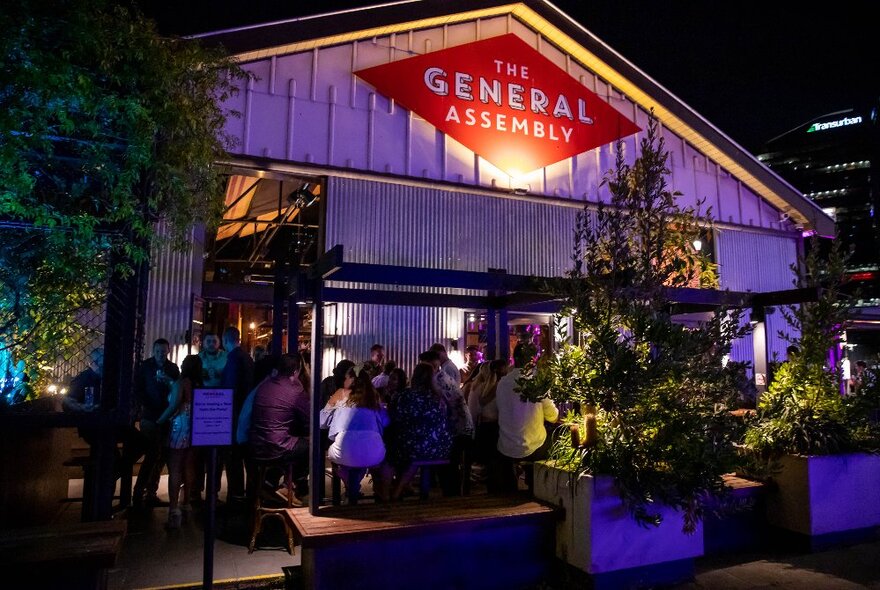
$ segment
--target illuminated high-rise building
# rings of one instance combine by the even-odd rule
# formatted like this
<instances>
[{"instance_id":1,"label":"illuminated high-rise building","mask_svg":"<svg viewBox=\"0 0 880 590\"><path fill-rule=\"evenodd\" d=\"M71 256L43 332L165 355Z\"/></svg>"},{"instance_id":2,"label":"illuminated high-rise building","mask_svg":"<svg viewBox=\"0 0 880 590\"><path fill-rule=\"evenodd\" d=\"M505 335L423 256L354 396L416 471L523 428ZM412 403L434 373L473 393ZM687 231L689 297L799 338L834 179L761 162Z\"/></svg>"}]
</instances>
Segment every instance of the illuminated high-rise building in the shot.
<instances>
[{"instance_id":1,"label":"illuminated high-rise building","mask_svg":"<svg viewBox=\"0 0 880 590\"><path fill-rule=\"evenodd\" d=\"M846 246L853 248L849 264L853 273L876 273L880 268L880 228L877 223L880 212L880 131L877 124L878 107L876 103L868 107L843 110L817 117L767 142L758 158L821 207L835 219L838 235Z\"/></svg>"},{"instance_id":2,"label":"illuminated high-rise building","mask_svg":"<svg viewBox=\"0 0 880 590\"><path fill-rule=\"evenodd\" d=\"M851 291L859 295L859 315L850 334L851 344L858 344L853 358L868 358L880 351L880 323L874 316L880 317L880 126L878 122L880 103L875 101L871 104L830 113L815 118L767 142L757 158L816 203L835 220L837 233L843 245L851 251L848 266Z\"/></svg>"}]
</instances>

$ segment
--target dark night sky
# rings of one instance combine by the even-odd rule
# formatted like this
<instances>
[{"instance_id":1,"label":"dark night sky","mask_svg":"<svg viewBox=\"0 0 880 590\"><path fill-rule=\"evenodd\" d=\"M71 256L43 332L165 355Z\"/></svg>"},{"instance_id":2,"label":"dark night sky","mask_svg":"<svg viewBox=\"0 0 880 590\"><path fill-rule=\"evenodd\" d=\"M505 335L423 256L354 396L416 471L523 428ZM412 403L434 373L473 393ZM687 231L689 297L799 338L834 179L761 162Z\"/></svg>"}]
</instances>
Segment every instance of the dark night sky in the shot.
<instances>
[{"instance_id":1,"label":"dark night sky","mask_svg":"<svg viewBox=\"0 0 880 590\"><path fill-rule=\"evenodd\" d=\"M555 0L556 5L746 148L757 151L763 142L819 115L863 104L880 97L880 51L872 41L877 37L876 22L868 10L869 2L844 0L833 3L812 3L769 0L717 1ZM380 1L334 0L320 1L284 0L144 0L146 13L159 21L161 31L171 34L189 34L376 4Z\"/></svg>"}]
</instances>

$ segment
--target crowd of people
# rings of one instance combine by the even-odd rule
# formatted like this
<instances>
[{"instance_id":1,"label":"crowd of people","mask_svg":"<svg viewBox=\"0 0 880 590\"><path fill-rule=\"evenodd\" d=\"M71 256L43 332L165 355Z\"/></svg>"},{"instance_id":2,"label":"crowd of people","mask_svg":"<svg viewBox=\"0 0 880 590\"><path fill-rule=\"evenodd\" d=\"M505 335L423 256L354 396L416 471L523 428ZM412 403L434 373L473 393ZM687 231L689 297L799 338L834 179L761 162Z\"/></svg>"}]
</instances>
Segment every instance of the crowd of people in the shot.
<instances>
[{"instance_id":1,"label":"crowd of people","mask_svg":"<svg viewBox=\"0 0 880 590\"><path fill-rule=\"evenodd\" d=\"M320 386L320 441L327 458L345 484L349 503L357 503L362 479L370 473L376 502L398 501L408 493L419 463L440 464L439 479L444 496L468 493L470 466L482 465L489 493L505 493L517 489L516 463L546 458L550 444L549 425L558 420L558 410L548 398L538 403L523 401L515 388L519 373L533 349L515 355L513 369L505 359L482 362L477 347L467 347L463 367L455 366L443 344L435 344L419 356L419 361L410 375L385 357L384 346L375 344L364 362L341 360ZM157 495L162 469L168 467L168 529L178 529L206 488L204 455L191 445L191 415L195 388L221 388L233 390L234 444L221 448L220 461L227 478L226 503L241 503L267 486L277 487L282 469L267 482L245 481L250 461L266 461L291 466L295 498L289 501L302 505L307 494L312 395L308 361L302 354L262 355L256 360L241 347L239 330L230 326L219 336L205 333L200 353L184 357L180 368L169 359L170 345L164 338L154 341L151 356L140 363L135 374L133 399L138 410L137 427L127 431L128 462L144 456L133 491L134 509L162 505ZM87 391L100 387L104 354L99 348L91 354L91 367L73 380L64 407L70 411L89 411Z\"/></svg>"},{"instance_id":2,"label":"crowd of people","mask_svg":"<svg viewBox=\"0 0 880 590\"><path fill-rule=\"evenodd\" d=\"M513 369L505 359L482 362L476 346L465 349L465 365L460 368L452 363L443 344L435 344L422 354L410 377L393 362L384 362L384 351L378 344L372 348L370 361L359 365L344 359L322 385L324 406L321 412L321 425L328 430L328 457L337 467L346 483L349 501L356 501L359 494L359 483L367 472L371 472L376 501L398 501L407 491L420 463L444 462L439 478L443 494L448 497L468 492L472 464L482 465L489 493L506 493L518 489L516 463L527 464L547 457L551 441L548 428L559 419L559 412L551 400L545 399L538 403L524 401L515 389L520 370L531 358L526 354L515 355ZM530 473L526 470L527 485Z\"/></svg>"}]
</instances>

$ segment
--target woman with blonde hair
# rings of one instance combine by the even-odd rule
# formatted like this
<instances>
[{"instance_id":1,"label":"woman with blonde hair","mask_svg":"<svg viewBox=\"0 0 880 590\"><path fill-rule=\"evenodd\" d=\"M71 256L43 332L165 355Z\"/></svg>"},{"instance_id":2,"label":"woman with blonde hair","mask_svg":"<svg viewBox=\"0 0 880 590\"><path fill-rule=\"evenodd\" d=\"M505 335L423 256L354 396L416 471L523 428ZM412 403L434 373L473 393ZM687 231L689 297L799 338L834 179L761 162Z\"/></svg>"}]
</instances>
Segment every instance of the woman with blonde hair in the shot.
<instances>
[{"instance_id":1,"label":"woman with blonde hair","mask_svg":"<svg viewBox=\"0 0 880 590\"><path fill-rule=\"evenodd\" d=\"M490 491L494 491L494 482L492 473L496 460L499 429L498 422L498 411L495 397L498 380L508 372L508 363L503 360L494 360L482 364L471 388L468 402L469 408L474 419L476 430L474 449L474 461L486 467L486 475L489 483Z\"/></svg>"},{"instance_id":2,"label":"woman with blonde hair","mask_svg":"<svg viewBox=\"0 0 880 590\"><path fill-rule=\"evenodd\" d=\"M168 398L168 406L156 422L161 425L170 422L166 444L168 451L168 483L169 505L168 519L165 527L169 530L179 529L184 515L188 516L191 512L190 499L195 480L195 469L194 456L191 444L191 420L193 396L193 390L202 386L202 364L199 355L188 355L182 362L180 377L174 383ZM180 502L181 486L183 490L183 501Z\"/></svg>"}]
</instances>

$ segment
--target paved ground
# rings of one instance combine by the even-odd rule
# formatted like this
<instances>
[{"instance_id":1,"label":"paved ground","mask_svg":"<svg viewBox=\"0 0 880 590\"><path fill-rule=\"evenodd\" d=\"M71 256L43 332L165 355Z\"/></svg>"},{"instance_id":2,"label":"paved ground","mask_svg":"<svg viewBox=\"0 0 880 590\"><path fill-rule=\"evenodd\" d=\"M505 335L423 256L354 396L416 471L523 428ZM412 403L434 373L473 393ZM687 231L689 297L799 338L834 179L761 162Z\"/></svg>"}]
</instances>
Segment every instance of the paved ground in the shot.
<instances>
[{"instance_id":1,"label":"paved ground","mask_svg":"<svg viewBox=\"0 0 880 590\"><path fill-rule=\"evenodd\" d=\"M774 588L797 589L836 590L867 588L880 589L880 542L872 542L835 550L812 553L783 553L769 557L765 554L740 554L727 557L703 558L698 561L698 573L694 582L675 587L682 590L703 589L733 590Z\"/></svg>"},{"instance_id":2,"label":"paved ground","mask_svg":"<svg viewBox=\"0 0 880 590\"><path fill-rule=\"evenodd\" d=\"M880 590L880 541L817 553L789 552L738 553L719 557L705 557L697 560L696 577L693 582L674 586L674 590L735 590L780 588L789 589L841 590L866 588ZM123 590L199 584L202 578L203 530L197 518L183 526L181 530L169 533L163 528L168 508L156 508L150 511L129 515L129 530L117 568L110 572L109 590ZM247 554L248 524L246 512L222 507L218 513L218 539L215 546L214 580L238 580L231 588L283 588L284 569L300 565L299 551L292 557L282 547L284 541L280 526L274 527L269 520L269 534L262 538L264 545L252 554ZM584 577L572 572L549 581L536 590L565 590L588 587ZM70 504L69 517L78 515L78 504ZM75 496L79 482L73 480L70 493Z\"/></svg>"},{"instance_id":3,"label":"paved ground","mask_svg":"<svg viewBox=\"0 0 880 590\"><path fill-rule=\"evenodd\" d=\"M117 566L109 573L108 590L127 590L186 585L200 586L203 576L203 558L204 536L201 514L197 509L191 522L185 523L180 530L168 532L164 528L168 511L164 506L127 514L128 531ZM266 534L260 536L261 543L253 554L248 554L247 546L250 532L250 523L247 510L219 506L217 516L217 538L214 548L214 581L248 580L237 587L283 587L283 568L300 565L300 556L298 550L294 556L289 555L283 545L285 541L281 526L270 519L264 527ZM81 480L71 480L69 496L76 498L82 485ZM162 476L159 492L160 499L167 500L166 476ZM78 518L79 504L70 504L66 518Z\"/></svg>"},{"instance_id":4,"label":"paved ground","mask_svg":"<svg viewBox=\"0 0 880 590\"><path fill-rule=\"evenodd\" d=\"M774 555L741 553L722 557L706 557L696 560L696 576L692 582L666 587L666 590L755 590L776 589L799 590L837 590L880 589L880 542L873 542L834 550L815 553L779 553ZM589 588L589 581L584 574L569 570L558 579L546 582L533 590L571 590Z\"/></svg>"}]
</instances>

